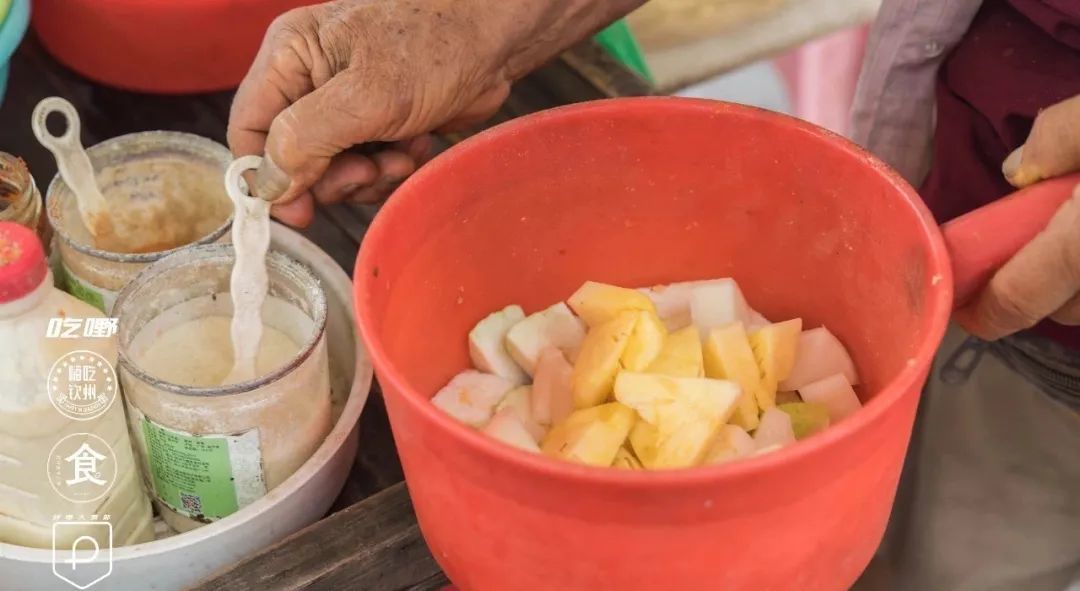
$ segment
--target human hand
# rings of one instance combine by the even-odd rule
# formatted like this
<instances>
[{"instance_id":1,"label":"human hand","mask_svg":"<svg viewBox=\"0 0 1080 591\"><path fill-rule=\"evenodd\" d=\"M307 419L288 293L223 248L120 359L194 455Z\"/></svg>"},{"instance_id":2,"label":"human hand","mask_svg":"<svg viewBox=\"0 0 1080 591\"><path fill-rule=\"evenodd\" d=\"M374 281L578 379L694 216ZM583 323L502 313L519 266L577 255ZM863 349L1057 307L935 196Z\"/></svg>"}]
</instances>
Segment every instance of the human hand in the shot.
<instances>
[{"instance_id":1,"label":"human hand","mask_svg":"<svg viewBox=\"0 0 1080 591\"><path fill-rule=\"evenodd\" d=\"M1080 185L1069 200L1060 207L1044 230L1026 245L993 276L990 282L971 304L956 312L956 321L971 333L987 340L994 340L1033 326L1046 317L1065 325L1080 325ZM1023 187L1045 179L1080 170L1080 95L1044 109L1036 118L1026 143L1011 154L1003 164L1003 173L1014 186Z\"/></svg>"}]
</instances>

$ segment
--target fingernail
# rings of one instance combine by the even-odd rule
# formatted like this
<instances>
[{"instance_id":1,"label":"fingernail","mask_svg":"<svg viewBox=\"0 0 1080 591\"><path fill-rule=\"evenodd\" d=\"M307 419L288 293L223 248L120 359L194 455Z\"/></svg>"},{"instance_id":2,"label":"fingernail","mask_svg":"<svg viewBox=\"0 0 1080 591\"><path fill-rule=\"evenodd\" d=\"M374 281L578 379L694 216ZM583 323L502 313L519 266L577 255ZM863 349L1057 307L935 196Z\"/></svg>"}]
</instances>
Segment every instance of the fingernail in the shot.
<instances>
[{"instance_id":1,"label":"fingernail","mask_svg":"<svg viewBox=\"0 0 1080 591\"><path fill-rule=\"evenodd\" d=\"M347 200L355 193L363 187L358 183L350 183L343 186L339 192L339 194L342 200Z\"/></svg>"},{"instance_id":2,"label":"fingernail","mask_svg":"<svg viewBox=\"0 0 1080 591\"><path fill-rule=\"evenodd\" d=\"M1002 164L1002 171L1006 178L1011 180L1015 177L1019 170L1022 158L1023 146L1021 146L1009 154Z\"/></svg>"}]
</instances>

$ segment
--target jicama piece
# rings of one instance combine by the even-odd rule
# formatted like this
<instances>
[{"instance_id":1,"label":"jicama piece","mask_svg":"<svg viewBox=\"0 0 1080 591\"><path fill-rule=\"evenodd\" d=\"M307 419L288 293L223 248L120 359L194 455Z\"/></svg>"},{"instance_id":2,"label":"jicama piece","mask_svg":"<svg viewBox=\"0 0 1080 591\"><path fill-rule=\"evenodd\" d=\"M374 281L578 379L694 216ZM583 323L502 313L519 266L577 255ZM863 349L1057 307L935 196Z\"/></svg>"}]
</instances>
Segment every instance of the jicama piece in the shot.
<instances>
[{"instance_id":1,"label":"jicama piece","mask_svg":"<svg viewBox=\"0 0 1080 591\"><path fill-rule=\"evenodd\" d=\"M479 427L491 419L495 407L515 385L504 377L472 370L467 370L457 375L432 398L432 403L454 418L470 426Z\"/></svg>"},{"instance_id":2,"label":"jicama piece","mask_svg":"<svg viewBox=\"0 0 1080 591\"><path fill-rule=\"evenodd\" d=\"M836 374L806 385L799 389L800 397L807 403L818 403L826 407L831 423L838 422L862 407L860 401L851 385L843 374Z\"/></svg>"},{"instance_id":3,"label":"jicama piece","mask_svg":"<svg viewBox=\"0 0 1080 591\"><path fill-rule=\"evenodd\" d=\"M482 430L483 433L507 444L529 452L539 453L540 449L535 440L526 427L509 408L496 413Z\"/></svg>"},{"instance_id":4,"label":"jicama piece","mask_svg":"<svg viewBox=\"0 0 1080 591\"><path fill-rule=\"evenodd\" d=\"M859 383L854 364L843 344L826 327L819 327L801 332L797 346L795 362L789 376L780 382L778 389L788 391L799 390L807 384L818 381L833 374L842 373L851 385L855 385Z\"/></svg>"},{"instance_id":5,"label":"jicama piece","mask_svg":"<svg viewBox=\"0 0 1080 591\"><path fill-rule=\"evenodd\" d=\"M520 306L511 305L484 318L473 328L468 337L470 356L475 368L485 372L501 376L517 385L528 383L528 376L513 359L506 348L505 339L509 329L526 318Z\"/></svg>"},{"instance_id":6,"label":"jicama piece","mask_svg":"<svg viewBox=\"0 0 1080 591\"><path fill-rule=\"evenodd\" d=\"M582 321L576 317L564 303L560 302L544 310L530 315L510 328L506 336L506 347L511 356L530 376L534 375L540 352L549 347L559 348L573 362L585 336L585 327Z\"/></svg>"},{"instance_id":7,"label":"jicama piece","mask_svg":"<svg viewBox=\"0 0 1080 591\"><path fill-rule=\"evenodd\" d=\"M703 339L713 329L727 326L737 322L746 325L751 319L751 310L736 282L732 279L721 279L694 287L691 292L690 303L691 315L693 323L698 329Z\"/></svg>"},{"instance_id":8,"label":"jicama piece","mask_svg":"<svg viewBox=\"0 0 1080 591\"><path fill-rule=\"evenodd\" d=\"M706 454L704 464L719 464L750 456L756 451L756 446L752 437L740 427L732 424L726 424L721 427L712 446Z\"/></svg>"},{"instance_id":9,"label":"jicama piece","mask_svg":"<svg viewBox=\"0 0 1080 591\"><path fill-rule=\"evenodd\" d=\"M532 410L532 398L533 386L520 386L510 391L494 409L496 415L505 410L515 416L532 437L535 442L539 442L547 430L534 420Z\"/></svg>"},{"instance_id":10,"label":"jicama piece","mask_svg":"<svg viewBox=\"0 0 1080 591\"><path fill-rule=\"evenodd\" d=\"M573 368L566 359L562 352L555 348L549 347L542 352L537 365L532 388L532 417L539 425L548 426L563 421L574 409L573 397L571 388Z\"/></svg>"},{"instance_id":11,"label":"jicama piece","mask_svg":"<svg viewBox=\"0 0 1080 591\"><path fill-rule=\"evenodd\" d=\"M762 414L760 423L753 436L754 442L757 450L761 451L773 446L785 446L795 442L796 440L790 416L786 413L774 407L766 410Z\"/></svg>"}]
</instances>

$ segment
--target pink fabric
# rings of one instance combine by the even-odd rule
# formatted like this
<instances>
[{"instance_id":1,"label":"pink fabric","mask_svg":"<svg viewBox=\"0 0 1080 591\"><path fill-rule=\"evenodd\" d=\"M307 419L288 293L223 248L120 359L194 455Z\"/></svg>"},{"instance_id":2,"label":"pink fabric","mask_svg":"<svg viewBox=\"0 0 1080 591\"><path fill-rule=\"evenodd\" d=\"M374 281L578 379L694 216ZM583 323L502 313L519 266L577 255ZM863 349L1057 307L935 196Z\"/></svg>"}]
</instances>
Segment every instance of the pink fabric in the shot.
<instances>
[{"instance_id":1,"label":"pink fabric","mask_svg":"<svg viewBox=\"0 0 1080 591\"><path fill-rule=\"evenodd\" d=\"M861 26L840 31L807 43L775 60L774 64L784 78L792 105L794 115L841 134L848 134L851 109L866 42L869 26Z\"/></svg>"}]
</instances>

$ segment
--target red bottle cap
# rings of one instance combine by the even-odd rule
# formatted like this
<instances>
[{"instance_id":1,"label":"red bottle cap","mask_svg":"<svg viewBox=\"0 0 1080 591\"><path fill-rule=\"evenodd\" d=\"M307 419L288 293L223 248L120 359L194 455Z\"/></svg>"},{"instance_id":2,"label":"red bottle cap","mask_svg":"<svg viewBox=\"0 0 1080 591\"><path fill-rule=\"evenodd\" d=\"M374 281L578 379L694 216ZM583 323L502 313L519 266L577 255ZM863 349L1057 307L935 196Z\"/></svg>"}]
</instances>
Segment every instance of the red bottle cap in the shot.
<instances>
[{"instance_id":1,"label":"red bottle cap","mask_svg":"<svg viewBox=\"0 0 1080 591\"><path fill-rule=\"evenodd\" d=\"M7 303L18 299L28 294L38 287L46 277L48 269L42 245L36 234L28 228L12 222L0 222L0 303Z\"/></svg>"}]
</instances>

